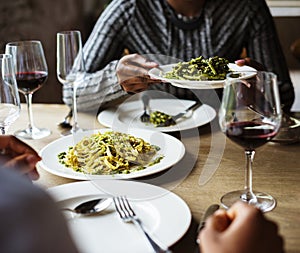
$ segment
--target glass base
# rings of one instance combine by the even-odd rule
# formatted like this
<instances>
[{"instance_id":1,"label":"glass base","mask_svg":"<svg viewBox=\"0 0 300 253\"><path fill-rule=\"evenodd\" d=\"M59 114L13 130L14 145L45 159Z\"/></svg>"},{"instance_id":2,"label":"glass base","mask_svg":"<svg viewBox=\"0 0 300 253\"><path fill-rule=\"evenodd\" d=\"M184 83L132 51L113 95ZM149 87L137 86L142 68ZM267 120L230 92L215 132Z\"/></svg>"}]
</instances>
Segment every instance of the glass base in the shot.
<instances>
[{"instance_id":1,"label":"glass base","mask_svg":"<svg viewBox=\"0 0 300 253\"><path fill-rule=\"evenodd\" d=\"M14 133L15 136L26 139L41 139L50 135L51 133L52 132L48 129L44 128L39 128L33 127L35 128L28 128L23 130L19 130Z\"/></svg>"},{"instance_id":2,"label":"glass base","mask_svg":"<svg viewBox=\"0 0 300 253\"><path fill-rule=\"evenodd\" d=\"M259 192L253 192L256 198L249 201L244 200L242 195L246 194L244 190L238 190L240 191L236 191L230 192L221 197L221 202L222 206L227 209L228 208L234 204L235 202L240 201L246 202L259 208L262 212L266 212L270 211L274 209L276 205L276 200L271 195Z\"/></svg>"}]
</instances>

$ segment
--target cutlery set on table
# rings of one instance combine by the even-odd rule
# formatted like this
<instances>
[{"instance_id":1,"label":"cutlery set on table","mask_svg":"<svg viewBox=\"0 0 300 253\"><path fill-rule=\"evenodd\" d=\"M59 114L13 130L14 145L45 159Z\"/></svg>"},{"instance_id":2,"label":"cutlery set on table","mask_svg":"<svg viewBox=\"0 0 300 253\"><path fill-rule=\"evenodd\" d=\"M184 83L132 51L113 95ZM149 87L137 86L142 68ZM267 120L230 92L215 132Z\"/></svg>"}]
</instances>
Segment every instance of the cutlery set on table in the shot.
<instances>
[{"instance_id":1,"label":"cutlery set on table","mask_svg":"<svg viewBox=\"0 0 300 253\"><path fill-rule=\"evenodd\" d=\"M128 252L171 252L169 247L178 241L187 231L190 225L191 219L191 214L189 208L185 202L175 194L163 188L149 184L134 181L120 180L95 180L78 182L53 187L48 190L67 219L69 227L75 243L80 251L89 253L102 251L107 252L119 252L123 251ZM117 237L118 243L114 243ZM181 220L176 220L179 216Z\"/></svg>"},{"instance_id":2,"label":"cutlery set on table","mask_svg":"<svg viewBox=\"0 0 300 253\"><path fill-rule=\"evenodd\" d=\"M154 252L161 253L170 253L172 252L167 246L162 244L161 242L157 242L147 231L141 219L137 216L130 203L126 196L104 196L83 202L82 202L73 209L69 208L62 208L61 210L73 213L76 216L72 216L72 219L79 216L89 216L98 215L106 209L113 203L116 211L119 215L121 220L126 223L131 222L138 227L144 234L152 248ZM218 204L211 204L206 210L203 215L201 219L198 227L197 232L198 233L204 228L206 221L214 212L220 208ZM200 241L197 238L196 242L200 245Z\"/></svg>"},{"instance_id":3,"label":"cutlery set on table","mask_svg":"<svg viewBox=\"0 0 300 253\"><path fill-rule=\"evenodd\" d=\"M72 212L78 215L93 215L98 214L104 210L113 202L116 210L121 218L124 222L131 222L138 226L145 235L147 239L151 245L154 251L164 253L172 252L165 246L160 246L149 234L144 227L143 223L135 213L130 204L126 196L114 196L116 197L111 197L94 199L84 202L80 204L73 209L68 208L64 208L61 210Z\"/></svg>"}]
</instances>

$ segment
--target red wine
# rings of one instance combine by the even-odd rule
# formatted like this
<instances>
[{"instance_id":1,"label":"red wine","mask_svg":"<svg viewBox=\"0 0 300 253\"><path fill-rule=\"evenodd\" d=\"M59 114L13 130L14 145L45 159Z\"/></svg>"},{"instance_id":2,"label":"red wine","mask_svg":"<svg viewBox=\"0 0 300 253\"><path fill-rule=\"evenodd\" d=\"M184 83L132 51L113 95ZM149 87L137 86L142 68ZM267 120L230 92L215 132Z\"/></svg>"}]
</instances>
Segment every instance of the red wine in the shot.
<instances>
[{"instance_id":1,"label":"red wine","mask_svg":"<svg viewBox=\"0 0 300 253\"><path fill-rule=\"evenodd\" d=\"M277 132L276 127L270 124L253 122L249 121L251 122L235 122L227 125L226 130L226 134L230 139L246 149L247 150L253 150L261 146L267 142L273 137L276 135Z\"/></svg>"},{"instance_id":2,"label":"red wine","mask_svg":"<svg viewBox=\"0 0 300 253\"><path fill-rule=\"evenodd\" d=\"M46 81L47 77L47 72L39 71L35 71L37 72L18 72L16 75L16 79L19 91L26 94L35 92L37 90L41 88L43 83Z\"/></svg>"}]
</instances>

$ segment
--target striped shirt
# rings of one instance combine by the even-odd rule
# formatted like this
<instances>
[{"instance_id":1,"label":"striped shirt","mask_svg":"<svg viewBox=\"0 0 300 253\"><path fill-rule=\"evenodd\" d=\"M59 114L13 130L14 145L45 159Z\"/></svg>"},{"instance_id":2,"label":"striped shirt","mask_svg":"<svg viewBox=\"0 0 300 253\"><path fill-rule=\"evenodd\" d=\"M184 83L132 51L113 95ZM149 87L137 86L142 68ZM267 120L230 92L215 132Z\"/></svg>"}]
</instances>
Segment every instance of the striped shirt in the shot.
<instances>
[{"instance_id":1,"label":"striped shirt","mask_svg":"<svg viewBox=\"0 0 300 253\"><path fill-rule=\"evenodd\" d=\"M104 104L126 95L118 83L116 72L116 66L126 48L131 53L137 53L161 64L177 61L186 61L201 55L206 58L213 56L226 57L231 63L240 58L243 48L246 48L247 56L263 64L268 70L277 74L282 104L292 106L294 99L294 91L285 59L279 41L273 20L268 7L264 0L220 0L206 1L204 5L200 16L192 20L184 20L169 6L166 0L113 0L107 7L99 18L83 49L87 72L87 79L78 86L78 110L85 111L95 109ZM190 90L177 88L167 84L152 86L156 89L165 90L178 97L186 97ZM63 87L63 100L67 105L72 105L72 92L71 88Z\"/></svg>"}]
</instances>

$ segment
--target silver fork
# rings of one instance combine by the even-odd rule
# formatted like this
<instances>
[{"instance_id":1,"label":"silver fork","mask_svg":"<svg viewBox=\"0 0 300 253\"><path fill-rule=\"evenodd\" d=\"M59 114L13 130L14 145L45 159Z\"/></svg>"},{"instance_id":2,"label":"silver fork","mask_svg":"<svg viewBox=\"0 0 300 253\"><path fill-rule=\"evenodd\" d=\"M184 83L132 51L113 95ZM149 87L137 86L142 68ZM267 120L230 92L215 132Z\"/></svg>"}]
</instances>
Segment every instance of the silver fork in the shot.
<instances>
[{"instance_id":1,"label":"silver fork","mask_svg":"<svg viewBox=\"0 0 300 253\"><path fill-rule=\"evenodd\" d=\"M150 97L148 95L144 94L142 96L142 100L144 108L144 112L143 113L140 117L141 121L145 123L148 123L150 120L150 116L147 112L149 105Z\"/></svg>"},{"instance_id":2,"label":"silver fork","mask_svg":"<svg viewBox=\"0 0 300 253\"><path fill-rule=\"evenodd\" d=\"M154 250L154 252L159 253L171 253L171 251L166 247L162 247L157 244L150 236L144 228L144 227L141 221L136 215L125 196L118 196L113 198L114 203L116 209L119 214L121 219L125 222L132 222L136 225L140 227L143 232Z\"/></svg>"}]
</instances>

